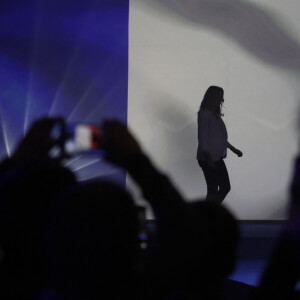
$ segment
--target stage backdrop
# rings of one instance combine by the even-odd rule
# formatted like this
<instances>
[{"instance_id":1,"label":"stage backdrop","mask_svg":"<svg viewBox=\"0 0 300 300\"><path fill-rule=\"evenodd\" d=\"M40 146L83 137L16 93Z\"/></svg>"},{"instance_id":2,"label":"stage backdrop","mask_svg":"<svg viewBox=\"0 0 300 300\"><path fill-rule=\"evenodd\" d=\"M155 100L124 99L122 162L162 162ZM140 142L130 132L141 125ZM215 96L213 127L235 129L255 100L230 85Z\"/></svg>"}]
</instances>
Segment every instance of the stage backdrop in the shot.
<instances>
[{"instance_id":1,"label":"stage backdrop","mask_svg":"<svg viewBox=\"0 0 300 300\"><path fill-rule=\"evenodd\" d=\"M128 122L141 141L144 147L161 169L170 175L173 181L187 198L194 199L206 196L206 186L203 174L196 161L197 141L197 112L206 89L211 85L222 86L225 92L224 118L228 131L230 142L244 152L244 157L238 158L229 151L226 162L231 180L232 189L224 203L242 220L276 220L285 219L288 187L291 177L293 161L298 149L298 134L297 121L299 114L298 108L300 96L299 74L300 62L300 20L299 16L300 4L298 0L277 1L267 0L130 0ZM133 186L129 180L128 186Z\"/></svg>"},{"instance_id":2,"label":"stage backdrop","mask_svg":"<svg viewBox=\"0 0 300 300\"><path fill-rule=\"evenodd\" d=\"M273 0L75 0L2 0L0 6L0 159L9 156L35 119L45 116L62 116L69 122L101 123L102 119L114 117L126 121L156 165L166 173L189 201L204 197L206 189L203 175L196 162L197 136L196 116L203 95L209 85L219 85L225 89L224 120L228 129L229 141L244 152L244 158L238 158L229 152L226 160L233 188L224 203L239 219L264 220L285 220L288 189L294 158L298 151L298 119L300 51L300 22L298 16L300 5L298 0L277 1ZM79 156L69 161L65 164L75 172L80 181L101 178L110 179L128 187L134 194L139 203L143 203L139 191L124 172L106 163L98 156ZM149 209L148 216L153 217Z\"/></svg>"}]
</instances>

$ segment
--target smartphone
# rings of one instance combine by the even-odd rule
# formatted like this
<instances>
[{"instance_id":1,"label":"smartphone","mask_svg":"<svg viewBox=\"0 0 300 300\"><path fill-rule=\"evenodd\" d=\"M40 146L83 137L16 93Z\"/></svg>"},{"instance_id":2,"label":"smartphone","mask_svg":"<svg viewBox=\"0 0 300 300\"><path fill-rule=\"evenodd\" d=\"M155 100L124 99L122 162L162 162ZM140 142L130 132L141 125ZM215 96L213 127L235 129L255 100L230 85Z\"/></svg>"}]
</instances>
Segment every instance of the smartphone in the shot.
<instances>
[{"instance_id":1,"label":"smartphone","mask_svg":"<svg viewBox=\"0 0 300 300\"><path fill-rule=\"evenodd\" d=\"M66 154L71 155L87 153L99 153L97 154L103 153L102 144L102 129L98 126L91 124L87 124L82 123L78 124L66 124L65 131L69 137L66 141L64 146L64 150Z\"/></svg>"}]
</instances>

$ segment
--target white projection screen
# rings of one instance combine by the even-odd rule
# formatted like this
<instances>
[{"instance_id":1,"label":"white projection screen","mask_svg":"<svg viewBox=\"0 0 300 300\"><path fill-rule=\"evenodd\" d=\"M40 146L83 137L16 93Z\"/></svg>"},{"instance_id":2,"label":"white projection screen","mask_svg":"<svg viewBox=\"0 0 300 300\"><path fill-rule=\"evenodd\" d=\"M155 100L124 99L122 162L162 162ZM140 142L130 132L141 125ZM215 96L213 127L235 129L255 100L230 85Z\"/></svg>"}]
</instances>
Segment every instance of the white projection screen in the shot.
<instances>
[{"instance_id":1,"label":"white projection screen","mask_svg":"<svg viewBox=\"0 0 300 300\"><path fill-rule=\"evenodd\" d=\"M243 151L244 156L239 158L229 151L225 161L228 169L232 188L223 204L232 211L239 220L285 220L288 201L288 191L293 169L294 160L298 152L298 126L300 91L299 77L300 61L300 0L130 0L129 51L128 125L158 168L168 176L189 202L206 196L206 185L203 174L196 161L197 139L197 112L206 89L211 85L221 86L224 90L224 120L228 131L230 143ZM138 201L143 201L140 193L129 177L126 185L135 195ZM148 210L148 218L152 218L152 213Z\"/></svg>"}]
</instances>

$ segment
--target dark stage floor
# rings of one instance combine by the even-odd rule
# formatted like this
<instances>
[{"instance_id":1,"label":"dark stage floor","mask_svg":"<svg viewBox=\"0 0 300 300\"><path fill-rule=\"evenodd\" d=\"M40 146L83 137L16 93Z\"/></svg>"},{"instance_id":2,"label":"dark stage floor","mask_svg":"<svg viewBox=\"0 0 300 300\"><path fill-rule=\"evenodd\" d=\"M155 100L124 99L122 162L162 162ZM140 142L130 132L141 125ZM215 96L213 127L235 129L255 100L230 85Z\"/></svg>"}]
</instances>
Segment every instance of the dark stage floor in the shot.
<instances>
[{"instance_id":1,"label":"dark stage floor","mask_svg":"<svg viewBox=\"0 0 300 300\"><path fill-rule=\"evenodd\" d=\"M256 286L264 269L273 247L276 242L282 226L282 222L262 223L264 222L240 222L241 234L241 239L238 254L238 260L236 268L234 272L230 277L230 279L251 285ZM299 283L297 288L300 288Z\"/></svg>"}]
</instances>

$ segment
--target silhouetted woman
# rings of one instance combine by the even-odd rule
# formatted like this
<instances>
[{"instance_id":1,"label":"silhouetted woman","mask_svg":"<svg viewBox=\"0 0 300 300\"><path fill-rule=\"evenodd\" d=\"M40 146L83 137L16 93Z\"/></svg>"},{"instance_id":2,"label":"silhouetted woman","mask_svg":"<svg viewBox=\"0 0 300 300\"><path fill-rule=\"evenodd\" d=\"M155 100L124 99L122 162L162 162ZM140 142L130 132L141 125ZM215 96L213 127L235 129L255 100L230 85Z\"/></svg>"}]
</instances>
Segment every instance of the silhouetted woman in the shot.
<instances>
[{"instance_id":1,"label":"silhouetted woman","mask_svg":"<svg viewBox=\"0 0 300 300\"><path fill-rule=\"evenodd\" d=\"M223 201L230 190L230 182L226 166L223 159L227 156L227 147L239 157L243 155L241 151L232 146L228 141L228 137L225 124L222 119L222 107L224 100L224 92L222 88L215 86L210 86L206 92L200 106L198 113L198 142L197 159L199 164L203 171L207 185L207 193L206 200L215 201L219 203Z\"/></svg>"}]
</instances>

